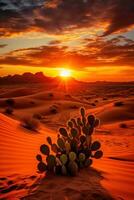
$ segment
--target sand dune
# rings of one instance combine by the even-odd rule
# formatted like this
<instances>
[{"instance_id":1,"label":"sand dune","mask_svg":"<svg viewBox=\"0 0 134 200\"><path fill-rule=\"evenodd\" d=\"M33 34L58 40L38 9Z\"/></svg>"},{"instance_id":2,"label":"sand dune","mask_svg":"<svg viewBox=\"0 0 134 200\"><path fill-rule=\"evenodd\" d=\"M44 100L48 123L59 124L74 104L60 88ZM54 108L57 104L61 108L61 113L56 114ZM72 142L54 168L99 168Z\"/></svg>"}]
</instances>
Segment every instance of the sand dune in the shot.
<instances>
[{"instance_id":1,"label":"sand dune","mask_svg":"<svg viewBox=\"0 0 134 200\"><path fill-rule=\"evenodd\" d=\"M99 161L95 161L93 167L97 169L88 169L83 171L79 173L78 177L72 179L63 177L53 177L49 175L43 180L40 179L41 177L37 172L36 166L37 164L35 157L39 150L40 145L45 141L45 137L50 134L55 140L56 133L48 129L43 126L40 127L39 133L28 131L20 126L20 122L16 120L10 118L0 113L0 125L1 139L0 144L1 162L0 169L1 197L8 199L18 199L26 195L25 199L50 199L58 199L62 196L62 199L111 199L113 198L108 194L111 193L114 198L118 199L122 198L123 199L132 200L133 198L132 186L134 183L133 174L134 174L132 158L133 154L134 147L132 142L132 138L127 138L116 135L116 136L99 135L95 135L95 137L102 141L102 149L106 149L105 150L104 158ZM129 155L125 155L126 149ZM129 183L131 188L129 190L128 188ZM28 193L34 193L33 195ZM43 184L38 184L41 182ZM121 160L118 158L122 158Z\"/></svg>"},{"instance_id":2,"label":"sand dune","mask_svg":"<svg viewBox=\"0 0 134 200\"><path fill-rule=\"evenodd\" d=\"M110 94L109 94L106 88L107 97L105 100L99 93L99 89L93 93L91 88L87 91L78 91L70 94L56 90L57 91L48 91L47 89L35 86L31 88L17 87L16 86L9 88L0 88L1 93L0 98L0 133L1 137L0 144L0 152L1 156L0 165L0 182L1 198L12 200L23 198L24 199L50 199L55 200L59 199L72 200L109 200L113 198L120 200L133 200L134 170L134 143L134 110L133 97L125 97L118 96L118 90ZM50 135L55 141L58 128L61 126L65 126L68 119L73 117L77 117L79 108L84 105L88 114L94 114L101 120L101 124L94 134L94 139L100 140L102 144L102 149L104 152L104 157L98 161L94 160L93 168L81 171L78 176L73 178L63 177L59 177L48 175L42 180L42 175L37 173L37 162L35 157L39 150L41 144L46 141L45 139L47 135ZM43 117L40 121L40 127L38 132L29 131L20 126L20 122L23 118L32 116L35 114L39 114ZM5 116L7 115L3 114L6 107L5 99L11 97L15 100L14 111L13 115ZM113 104L118 101L123 101L123 106L117 106ZM127 126L124 128L120 127L123 122ZM56 112L51 110L56 108Z\"/></svg>"}]
</instances>

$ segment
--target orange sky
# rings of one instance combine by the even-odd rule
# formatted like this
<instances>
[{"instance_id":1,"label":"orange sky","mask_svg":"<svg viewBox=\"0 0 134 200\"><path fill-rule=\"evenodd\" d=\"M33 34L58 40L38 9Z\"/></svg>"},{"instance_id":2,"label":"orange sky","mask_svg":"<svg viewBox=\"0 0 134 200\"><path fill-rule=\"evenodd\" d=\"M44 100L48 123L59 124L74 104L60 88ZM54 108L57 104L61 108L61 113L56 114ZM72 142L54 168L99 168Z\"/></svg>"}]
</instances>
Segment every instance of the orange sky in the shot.
<instances>
[{"instance_id":1,"label":"orange sky","mask_svg":"<svg viewBox=\"0 0 134 200\"><path fill-rule=\"evenodd\" d=\"M1 0L0 9L0 75L3 76L9 74L21 74L25 72L32 72L43 71L45 75L54 76L59 75L62 68L66 68L71 70L71 75L79 80L92 81L98 81L102 80L111 81L130 81L134 80L134 1L130 0L115 1L108 0L104 1L90 0L52 0L24 1L18 2L17 0L13 2L8 0Z\"/></svg>"}]
</instances>

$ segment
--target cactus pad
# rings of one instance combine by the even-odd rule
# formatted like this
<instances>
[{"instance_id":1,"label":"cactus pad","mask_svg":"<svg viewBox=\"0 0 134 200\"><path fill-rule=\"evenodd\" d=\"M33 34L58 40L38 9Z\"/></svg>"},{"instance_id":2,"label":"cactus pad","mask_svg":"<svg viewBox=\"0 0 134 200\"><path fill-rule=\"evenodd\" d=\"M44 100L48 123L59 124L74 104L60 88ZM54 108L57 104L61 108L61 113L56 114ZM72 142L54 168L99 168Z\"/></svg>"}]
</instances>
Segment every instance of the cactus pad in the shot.
<instances>
[{"instance_id":1,"label":"cactus pad","mask_svg":"<svg viewBox=\"0 0 134 200\"><path fill-rule=\"evenodd\" d=\"M96 141L92 143L91 148L92 151L96 151L96 150L100 149L101 145L99 141Z\"/></svg>"},{"instance_id":2,"label":"cactus pad","mask_svg":"<svg viewBox=\"0 0 134 200\"><path fill-rule=\"evenodd\" d=\"M98 151L96 151L93 157L97 159L101 158L103 156L103 152L100 150Z\"/></svg>"},{"instance_id":3,"label":"cactus pad","mask_svg":"<svg viewBox=\"0 0 134 200\"><path fill-rule=\"evenodd\" d=\"M72 127L71 132L72 137L76 137L78 133L77 129L73 128Z\"/></svg>"},{"instance_id":4,"label":"cactus pad","mask_svg":"<svg viewBox=\"0 0 134 200\"><path fill-rule=\"evenodd\" d=\"M70 151L69 156L70 161L74 161L76 158L76 153L75 152L71 152Z\"/></svg>"},{"instance_id":5,"label":"cactus pad","mask_svg":"<svg viewBox=\"0 0 134 200\"><path fill-rule=\"evenodd\" d=\"M66 154L62 154L60 157L60 159L64 166L66 164L68 159Z\"/></svg>"},{"instance_id":6,"label":"cactus pad","mask_svg":"<svg viewBox=\"0 0 134 200\"><path fill-rule=\"evenodd\" d=\"M40 172L45 172L47 169L47 167L45 163L41 162L39 162L37 167Z\"/></svg>"},{"instance_id":7,"label":"cactus pad","mask_svg":"<svg viewBox=\"0 0 134 200\"><path fill-rule=\"evenodd\" d=\"M62 138L58 138L57 141L58 146L62 149L66 148L65 147L65 143L63 139Z\"/></svg>"},{"instance_id":8,"label":"cactus pad","mask_svg":"<svg viewBox=\"0 0 134 200\"><path fill-rule=\"evenodd\" d=\"M76 162L72 161L70 161L68 165L68 169L71 176L76 176L78 172L78 166Z\"/></svg>"},{"instance_id":9,"label":"cactus pad","mask_svg":"<svg viewBox=\"0 0 134 200\"><path fill-rule=\"evenodd\" d=\"M46 139L49 145L52 145L52 142L51 137L47 137Z\"/></svg>"},{"instance_id":10,"label":"cactus pad","mask_svg":"<svg viewBox=\"0 0 134 200\"><path fill-rule=\"evenodd\" d=\"M60 128L59 131L62 136L67 137L68 137L67 130L64 128Z\"/></svg>"},{"instance_id":11,"label":"cactus pad","mask_svg":"<svg viewBox=\"0 0 134 200\"><path fill-rule=\"evenodd\" d=\"M48 146L44 144L42 145L41 145L40 149L41 153L45 155L49 155L50 151Z\"/></svg>"},{"instance_id":12,"label":"cactus pad","mask_svg":"<svg viewBox=\"0 0 134 200\"><path fill-rule=\"evenodd\" d=\"M41 162L42 161L42 157L39 153L36 157L37 160Z\"/></svg>"}]
</instances>

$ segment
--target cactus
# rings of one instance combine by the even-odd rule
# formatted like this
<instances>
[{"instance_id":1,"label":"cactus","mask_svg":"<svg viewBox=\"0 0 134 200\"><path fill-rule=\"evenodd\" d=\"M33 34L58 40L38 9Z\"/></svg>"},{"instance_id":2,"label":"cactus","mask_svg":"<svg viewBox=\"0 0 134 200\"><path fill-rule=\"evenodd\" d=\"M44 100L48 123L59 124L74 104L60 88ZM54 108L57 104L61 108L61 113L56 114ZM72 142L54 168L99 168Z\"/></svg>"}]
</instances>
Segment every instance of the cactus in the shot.
<instances>
[{"instance_id":1,"label":"cactus","mask_svg":"<svg viewBox=\"0 0 134 200\"><path fill-rule=\"evenodd\" d=\"M78 166L76 162L74 161L70 161L68 165L68 169L71 176L76 176L78 172Z\"/></svg>"},{"instance_id":2,"label":"cactus","mask_svg":"<svg viewBox=\"0 0 134 200\"><path fill-rule=\"evenodd\" d=\"M50 151L48 146L44 144L42 145L41 145L40 149L41 153L45 155L49 155Z\"/></svg>"},{"instance_id":3,"label":"cactus","mask_svg":"<svg viewBox=\"0 0 134 200\"><path fill-rule=\"evenodd\" d=\"M69 156L70 161L75 161L76 157L76 153L75 152L71 152L70 151Z\"/></svg>"},{"instance_id":4,"label":"cactus","mask_svg":"<svg viewBox=\"0 0 134 200\"><path fill-rule=\"evenodd\" d=\"M60 159L63 165L65 165L67 163L68 159L66 154L62 154L60 157Z\"/></svg>"},{"instance_id":5,"label":"cactus","mask_svg":"<svg viewBox=\"0 0 134 200\"><path fill-rule=\"evenodd\" d=\"M39 162L37 167L40 172L45 172L47 169L47 167L45 163L41 162Z\"/></svg>"},{"instance_id":6,"label":"cactus","mask_svg":"<svg viewBox=\"0 0 134 200\"><path fill-rule=\"evenodd\" d=\"M75 119L73 118L72 117L71 122L72 122L74 127L77 127L77 124Z\"/></svg>"},{"instance_id":7,"label":"cactus","mask_svg":"<svg viewBox=\"0 0 134 200\"><path fill-rule=\"evenodd\" d=\"M64 164L61 168L62 175L67 175L67 170L65 165Z\"/></svg>"},{"instance_id":8,"label":"cactus","mask_svg":"<svg viewBox=\"0 0 134 200\"><path fill-rule=\"evenodd\" d=\"M57 145L55 143L51 145L51 149L54 153L58 153L59 149Z\"/></svg>"},{"instance_id":9,"label":"cactus","mask_svg":"<svg viewBox=\"0 0 134 200\"><path fill-rule=\"evenodd\" d=\"M66 148L65 147L65 143L63 139L62 138L58 138L57 141L58 146L62 149Z\"/></svg>"},{"instance_id":10,"label":"cactus","mask_svg":"<svg viewBox=\"0 0 134 200\"><path fill-rule=\"evenodd\" d=\"M97 150L93 156L94 158L98 159L102 157L103 155L103 153L100 149L98 152Z\"/></svg>"},{"instance_id":11,"label":"cactus","mask_svg":"<svg viewBox=\"0 0 134 200\"><path fill-rule=\"evenodd\" d=\"M92 126L94 126L95 120L95 116L94 115L90 115L86 118L88 119L88 123Z\"/></svg>"},{"instance_id":12,"label":"cactus","mask_svg":"<svg viewBox=\"0 0 134 200\"><path fill-rule=\"evenodd\" d=\"M83 135L80 136L80 141L82 144L86 141L86 137Z\"/></svg>"},{"instance_id":13,"label":"cactus","mask_svg":"<svg viewBox=\"0 0 134 200\"><path fill-rule=\"evenodd\" d=\"M101 145L100 142L96 141L92 143L91 148L92 151L96 151L96 150L100 149Z\"/></svg>"},{"instance_id":14,"label":"cactus","mask_svg":"<svg viewBox=\"0 0 134 200\"><path fill-rule=\"evenodd\" d=\"M86 159L84 165L86 167L90 166L92 163L92 159Z\"/></svg>"},{"instance_id":15,"label":"cactus","mask_svg":"<svg viewBox=\"0 0 134 200\"><path fill-rule=\"evenodd\" d=\"M41 162L42 160L42 156L39 154L37 154L36 159Z\"/></svg>"},{"instance_id":16,"label":"cactus","mask_svg":"<svg viewBox=\"0 0 134 200\"><path fill-rule=\"evenodd\" d=\"M82 119L78 117L77 120L77 122L78 126L82 126L83 125L81 120Z\"/></svg>"},{"instance_id":17,"label":"cactus","mask_svg":"<svg viewBox=\"0 0 134 200\"><path fill-rule=\"evenodd\" d=\"M79 161L82 162L86 159L86 157L84 153L80 153L79 156Z\"/></svg>"},{"instance_id":18,"label":"cactus","mask_svg":"<svg viewBox=\"0 0 134 200\"><path fill-rule=\"evenodd\" d=\"M49 157L48 155L46 159L48 168L51 172L54 168L56 163L56 159L54 155L49 155Z\"/></svg>"},{"instance_id":19,"label":"cactus","mask_svg":"<svg viewBox=\"0 0 134 200\"><path fill-rule=\"evenodd\" d=\"M47 137L46 139L49 145L52 145L52 142L51 137Z\"/></svg>"},{"instance_id":20,"label":"cactus","mask_svg":"<svg viewBox=\"0 0 134 200\"><path fill-rule=\"evenodd\" d=\"M65 143L65 149L67 154L70 152L71 148L70 144L67 140Z\"/></svg>"},{"instance_id":21,"label":"cactus","mask_svg":"<svg viewBox=\"0 0 134 200\"><path fill-rule=\"evenodd\" d=\"M78 132L77 129L73 128L71 130L71 134L73 138L77 136Z\"/></svg>"},{"instance_id":22,"label":"cactus","mask_svg":"<svg viewBox=\"0 0 134 200\"><path fill-rule=\"evenodd\" d=\"M101 146L100 142L96 141L92 142L92 135L94 131L94 130L99 124L99 119L96 119L94 115L90 115L86 118L85 109L81 107L80 111L81 117L73 118L68 121L67 125L67 129L65 128L61 128L59 129L59 133L57 136L57 143L53 143L51 137L47 137L47 141L50 146L51 150L53 151L54 155L52 155L51 156L49 147L45 144L41 145L40 150L40 152L46 156L46 162L45 164L42 160L42 156L39 154L37 154L36 158L38 162L39 162L37 167L40 172L50 171L56 174L68 175L75 176L77 175L79 169L86 167L90 167L92 165L94 157L96 160L102 157L104 153L100 150Z\"/></svg>"},{"instance_id":23,"label":"cactus","mask_svg":"<svg viewBox=\"0 0 134 200\"><path fill-rule=\"evenodd\" d=\"M71 150L77 153L78 151L78 143L76 139L72 139L70 142L71 148Z\"/></svg>"},{"instance_id":24,"label":"cactus","mask_svg":"<svg viewBox=\"0 0 134 200\"><path fill-rule=\"evenodd\" d=\"M68 137L67 130L64 128L60 128L59 131L62 136L67 137Z\"/></svg>"},{"instance_id":25,"label":"cactus","mask_svg":"<svg viewBox=\"0 0 134 200\"><path fill-rule=\"evenodd\" d=\"M82 108L81 107L80 112L83 118L84 115L85 117L85 110L86 109Z\"/></svg>"},{"instance_id":26,"label":"cactus","mask_svg":"<svg viewBox=\"0 0 134 200\"><path fill-rule=\"evenodd\" d=\"M68 121L68 126L71 128L73 128L73 123L70 121Z\"/></svg>"}]
</instances>

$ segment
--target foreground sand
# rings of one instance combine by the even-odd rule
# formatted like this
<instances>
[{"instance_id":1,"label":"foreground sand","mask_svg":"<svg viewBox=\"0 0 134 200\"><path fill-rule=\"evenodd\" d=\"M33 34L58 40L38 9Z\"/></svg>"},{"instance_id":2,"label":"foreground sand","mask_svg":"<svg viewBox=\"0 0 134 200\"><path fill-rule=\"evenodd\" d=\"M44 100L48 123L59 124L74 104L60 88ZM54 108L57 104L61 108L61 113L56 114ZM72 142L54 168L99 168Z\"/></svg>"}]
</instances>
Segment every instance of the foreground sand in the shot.
<instances>
[{"instance_id":1,"label":"foreground sand","mask_svg":"<svg viewBox=\"0 0 134 200\"><path fill-rule=\"evenodd\" d=\"M134 194L133 190L134 180L134 108L133 97L126 98L113 94L112 95L117 97L111 98L111 97L106 100L102 100L102 97L93 97L87 100L82 96L77 96L67 95L64 93L53 92L54 97L50 97L50 92L43 92L36 88L29 90L20 89L20 90L11 88L11 92L9 89L4 89L3 94L1 91L0 102L0 153L1 157L0 162L0 198L12 200L19 199L46 199L57 200L61 199L70 200L109 200L113 198L120 200L133 200ZM94 139L99 139L102 143L102 148L104 152L104 157L99 160L95 160L92 168L80 171L77 177L72 178L68 177L60 177L49 175L48 174L44 177L40 174L37 173L37 162L35 157L39 150L40 145L45 142L45 139L47 135L51 136L55 141L57 132L59 126L65 126L66 121L71 117L77 116L79 107L84 105L87 109L87 113L92 113L101 119L101 125L95 132ZM36 113L40 113L43 117L40 121L40 128L38 132L29 131L20 126L20 120L24 117L31 116ZM6 116L3 112L6 106L4 101L9 97L14 97L15 103L14 114L11 116ZM114 107L114 101L124 101L124 105L120 107ZM50 112L52 105L56 106L58 112L54 114ZM125 123L128 127L124 128L119 127L121 123ZM96 106L92 105L92 102L96 102Z\"/></svg>"},{"instance_id":2,"label":"foreground sand","mask_svg":"<svg viewBox=\"0 0 134 200\"><path fill-rule=\"evenodd\" d=\"M99 134L95 135L95 138L99 138L102 142L102 147L105 151L104 157L98 161L94 161L93 169L82 170L77 177L71 178L59 177L55 177L48 175L42 180L42 176L37 173L36 167L37 163L35 159L36 154L39 152L39 146L45 141L45 137L50 134L55 140L55 132L43 127L40 128L40 133L36 133L28 131L21 127L19 122L12 119L0 113L0 124L1 140L0 145L1 161L0 170L1 198L8 199L19 199L25 195L24 199L94 199L112 199L111 196L117 199L123 199L132 200L134 195L133 190L134 179L133 156L133 141L134 137L132 133L134 133L132 127L133 121L129 121L131 136L129 137L125 135L125 131L118 135L113 134L109 135L105 134ZM110 130L110 125L106 125L97 131ZM113 126L116 128L116 124Z\"/></svg>"}]
</instances>

